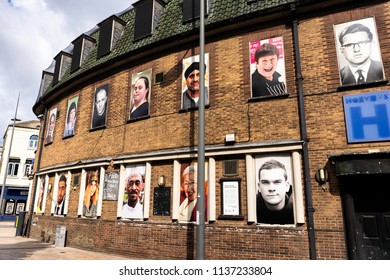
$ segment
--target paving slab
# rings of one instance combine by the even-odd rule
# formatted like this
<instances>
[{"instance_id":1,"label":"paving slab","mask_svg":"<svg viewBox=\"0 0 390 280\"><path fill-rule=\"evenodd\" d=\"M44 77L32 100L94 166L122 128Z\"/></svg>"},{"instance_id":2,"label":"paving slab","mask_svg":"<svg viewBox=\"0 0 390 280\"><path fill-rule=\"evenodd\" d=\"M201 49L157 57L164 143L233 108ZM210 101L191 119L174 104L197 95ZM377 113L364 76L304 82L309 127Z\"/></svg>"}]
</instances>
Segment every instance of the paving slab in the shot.
<instances>
[{"instance_id":1,"label":"paving slab","mask_svg":"<svg viewBox=\"0 0 390 280\"><path fill-rule=\"evenodd\" d=\"M55 244L46 243L30 238L16 236L15 222L7 221L0 221L0 260L125 260L129 258L121 256L79 249L66 246L64 247L53 245Z\"/></svg>"}]
</instances>

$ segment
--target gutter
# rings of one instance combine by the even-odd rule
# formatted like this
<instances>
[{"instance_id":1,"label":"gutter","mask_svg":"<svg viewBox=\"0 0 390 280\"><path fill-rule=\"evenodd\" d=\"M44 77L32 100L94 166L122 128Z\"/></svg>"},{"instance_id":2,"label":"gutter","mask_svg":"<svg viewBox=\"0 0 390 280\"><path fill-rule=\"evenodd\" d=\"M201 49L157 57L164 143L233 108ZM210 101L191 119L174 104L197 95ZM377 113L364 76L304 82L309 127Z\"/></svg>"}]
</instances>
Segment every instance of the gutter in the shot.
<instances>
[{"instance_id":1,"label":"gutter","mask_svg":"<svg viewBox=\"0 0 390 280\"><path fill-rule=\"evenodd\" d=\"M294 3L290 6L293 18L292 19L293 36L294 52L296 67L296 71L298 91L298 101L299 109L300 127L301 139L303 142L303 147L302 151L303 155L304 172L305 190L306 205L307 215L308 222L307 223L308 228L309 238L310 260L317 260L316 253L315 233L314 224L314 210L312 203L312 196L310 175L309 160L308 142L306 120L304 102L303 83L303 78L301 70L300 51L299 47L298 34L298 20L296 14L296 8Z\"/></svg>"}]
</instances>

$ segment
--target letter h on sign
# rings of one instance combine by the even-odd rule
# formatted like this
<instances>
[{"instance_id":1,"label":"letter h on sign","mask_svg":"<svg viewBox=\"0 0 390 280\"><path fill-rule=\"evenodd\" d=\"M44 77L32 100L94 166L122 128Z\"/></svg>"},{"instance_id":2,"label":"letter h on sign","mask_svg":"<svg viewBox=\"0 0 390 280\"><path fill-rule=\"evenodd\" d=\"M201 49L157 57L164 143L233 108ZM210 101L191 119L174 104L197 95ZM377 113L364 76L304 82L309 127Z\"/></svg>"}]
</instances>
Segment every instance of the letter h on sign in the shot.
<instances>
[{"instance_id":1,"label":"letter h on sign","mask_svg":"<svg viewBox=\"0 0 390 280\"><path fill-rule=\"evenodd\" d=\"M361 100L361 102L350 102L352 96L344 96L343 99L348 142L361 142L384 141L390 140L390 102L385 98L380 98L389 95L388 91L381 92L367 93L354 95L353 100Z\"/></svg>"}]
</instances>

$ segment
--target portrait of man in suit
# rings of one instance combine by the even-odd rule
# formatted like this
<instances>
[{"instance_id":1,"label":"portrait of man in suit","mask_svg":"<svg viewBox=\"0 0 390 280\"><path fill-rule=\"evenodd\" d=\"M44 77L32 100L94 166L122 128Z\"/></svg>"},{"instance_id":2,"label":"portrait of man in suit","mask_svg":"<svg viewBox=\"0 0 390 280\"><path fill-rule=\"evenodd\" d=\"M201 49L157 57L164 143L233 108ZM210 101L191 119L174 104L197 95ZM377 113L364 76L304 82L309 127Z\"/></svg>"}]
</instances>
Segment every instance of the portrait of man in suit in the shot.
<instances>
[{"instance_id":1,"label":"portrait of man in suit","mask_svg":"<svg viewBox=\"0 0 390 280\"><path fill-rule=\"evenodd\" d=\"M351 85L369 83L384 80L384 74L383 67L374 18L367 18L361 20L340 24L334 26L336 45L338 52L338 56L340 80L341 85Z\"/></svg>"},{"instance_id":2,"label":"portrait of man in suit","mask_svg":"<svg viewBox=\"0 0 390 280\"><path fill-rule=\"evenodd\" d=\"M94 105L93 109L92 122L91 127L92 129L106 126L106 121L108 106L108 105L109 84L106 84L96 88L95 93Z\"/></svg>"}]
</instances>

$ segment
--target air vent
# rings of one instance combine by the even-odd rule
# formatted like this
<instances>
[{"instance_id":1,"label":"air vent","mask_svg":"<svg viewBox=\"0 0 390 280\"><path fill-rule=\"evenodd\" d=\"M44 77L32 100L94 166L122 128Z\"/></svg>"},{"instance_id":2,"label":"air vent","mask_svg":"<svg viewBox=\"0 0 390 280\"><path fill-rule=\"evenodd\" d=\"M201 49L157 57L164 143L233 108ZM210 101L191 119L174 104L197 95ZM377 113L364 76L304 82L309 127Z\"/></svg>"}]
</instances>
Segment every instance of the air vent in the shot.
<instances>
[{"instance_id":1,"label":"air vent","mask_svg":"<svg viewBox=\"0 0 390 280\"><path fill-rule=\"evenodd\" d=\"M158 73L155 75L155 84L158 84L163 82L164 78L164 73L162 72Z\"/></svg>"},{"instance_id":2,"label":"air vent","mask_svg":"<svg viewBox=\"0 0 390 280\"><path fill-rule=\"evenodd\" d=\"M234 176L238 176L238 160L225 160L227 161L223 161L223 176L229 177Z\"/></svg>"}]
</instances>

